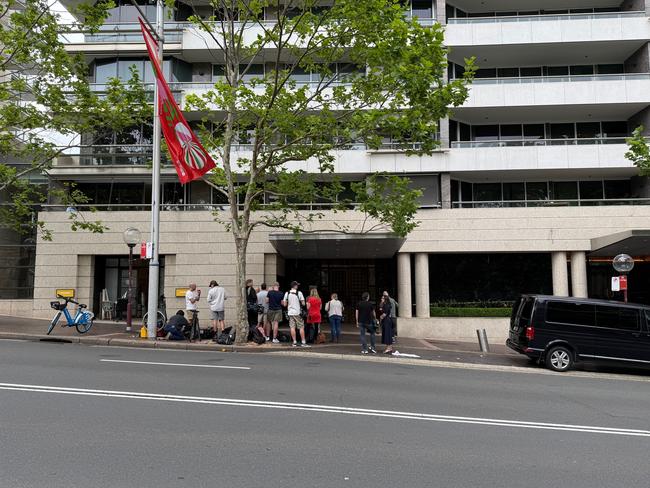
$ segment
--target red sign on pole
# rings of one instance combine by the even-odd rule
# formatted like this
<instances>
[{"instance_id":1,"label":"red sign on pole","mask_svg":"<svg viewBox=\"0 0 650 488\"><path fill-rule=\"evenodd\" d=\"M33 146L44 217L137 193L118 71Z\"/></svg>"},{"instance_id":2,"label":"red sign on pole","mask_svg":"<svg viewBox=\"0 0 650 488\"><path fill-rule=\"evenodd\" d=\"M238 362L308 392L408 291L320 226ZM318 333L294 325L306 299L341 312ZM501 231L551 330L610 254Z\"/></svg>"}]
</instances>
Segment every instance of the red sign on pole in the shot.
<instances>
[{"instance_id":1,"label":"red sign on pole","mask_svg":"<svg viewBox=\"0 0 650 488\"><path fill-rule=\"evenodd\" d=\"M624 275L619 277L620 289L621 291L626 290L627 290L627 276Z\"/></svg>"},{"instance_id":2,"label":"red sign on pole","mask_svg":"<svg viewBox=\"0 0 650 488\"><path fill-rule=\"evenodd\" d=\"M140 251L140 257L141 259L145 259L146 257L147 248L147 244L146 242L142 242L141 244Z\"/></svg>"}]
</instances>

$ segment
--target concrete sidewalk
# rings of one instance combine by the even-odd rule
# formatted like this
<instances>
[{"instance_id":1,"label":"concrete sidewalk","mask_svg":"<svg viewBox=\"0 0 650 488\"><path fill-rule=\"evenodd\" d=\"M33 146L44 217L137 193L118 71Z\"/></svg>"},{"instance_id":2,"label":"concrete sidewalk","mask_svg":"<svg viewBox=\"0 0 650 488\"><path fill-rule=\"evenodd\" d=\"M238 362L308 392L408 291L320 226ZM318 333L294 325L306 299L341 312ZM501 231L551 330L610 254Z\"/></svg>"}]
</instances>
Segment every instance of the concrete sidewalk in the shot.
<instances>
[{"instance_id":1,"label":"concrete sidewalk","mask_svg":"<svg viewBox=\"0 0 650 488\"><path fill-rule=\"evenodd\" d=\"M336 344L329 343L313 345L309 348L293 348L290 343L256 345L252 343L228 346L218 344L207 340L194 342L139 339L140 322L134 322L132 332L125 332L125 322L96 321L92 329L86 334L79 334L74 327L62 327L58 325L49 336L45 335L50 321L43 319L34 319L0 315L0 339L40 341L60 341L96 345L191 350L206 350L228 352L253 352L268 353L280 351L287 352L310 352L352 356L360 355L359 336L355 329L350 328L342 334L341 342ZM477 343L439 341L403 338L399 338L394 348L403 354L415 355L424 360L461 362L463 363L520 366L526 364L526 359L511 351L501 344L492 344L490 354L481 353ZM378 355L390 360L391 356L381 354L380 336L376 336ZM328 328L323 326L324 332L328 333Z\"/></svg>"}]
</instances>

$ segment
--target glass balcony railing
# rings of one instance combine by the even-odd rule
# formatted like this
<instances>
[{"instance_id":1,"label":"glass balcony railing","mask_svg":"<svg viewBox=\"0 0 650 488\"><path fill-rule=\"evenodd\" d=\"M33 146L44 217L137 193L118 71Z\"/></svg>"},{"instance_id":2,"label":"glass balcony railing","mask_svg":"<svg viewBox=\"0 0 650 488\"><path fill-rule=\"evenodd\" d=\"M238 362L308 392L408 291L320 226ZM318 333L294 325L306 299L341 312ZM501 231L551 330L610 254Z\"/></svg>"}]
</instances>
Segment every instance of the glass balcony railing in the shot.
<instances>
[{"instance_id":1,"label":"glass balcony railing","mask_svg":"<svg viewBox=\"0 0 650 488\"><path fill-rule=\"evenodd\" d=\"M571 82L609 81L644 80L650 80L650 73L626 73L624 74L604 74L582 75L569 75L529 77L495 78L482 78L474 79L472 85L478 85L511 84L546 83Z\"/></svg>"},{"instance_id":2,"label":"glass balcony railing","mask_svg":"<svg viewBox=\"0 0 650 488\"><path fill-rule=\"evenodd\" d=\"M64 25L63 30L71 29L71 32L66 32L60 35L60 39L64 44L105 43L144 43L140 26L138 23L108 23L99 27L98 31L92 32L76 28L76 26ZM180 43L182 39L183 31L187 24L182 22L165 22L165 43Z\"/></svg>"},{"instance_id":3,"label":"glass balcony railing","mask_svg":"<svg viewBox=\"0 0 650 488\"><path fill-rule=\"evenodd\" d=\"M538 200L476 201L462 201L452 202L452 208L504 208L527 207L557 207L580 206L603 206L636 205L650 205L650 198L624 198L622 199L560 199Z\"/></svg>"},{"instance_id":4,"label":"glass balcony railing","mask_svg":"<svg viewBox=\"0 0 650 488\"><path fill-rule=\"evenodd\" d=\"M491 15L486 14L484 17L454 17L447 20L448 24L465 24L488 23L538 22L573 20L587 20L610 19L616 19L647 16L646 11L627 11L623 12L605 12L583 13L554 14L522 15L499 15L498 12Z\"/></svg>"},{"instance_id":5,"label":"glass balcony railing","mask_svg":"<svg viewBox=\"0 0 650 488\"><path fill-rule=\"evenodd\" d=\"M500 147L519 147L542 146L558 146L581 145L587 145L622 144L626 144L626 137L607 137L603 138L571 138L549 139L528 139L506 140L492 140L470 141L455 141L450 144L452 148L477 148Z\"/></svg>"},{"instance_id":6,"label":"glass balcony railing","mask_svg":"<svg viewBox=\"0 0 650 488\"><path fill-rule=\"evenodd\" d=\"M61 167L80 166L151 166L153 156L152 145L127 144L123 145L107 145L75 146L62 148L62 153L57 157L55 166ZM162 166L167 166L171 164L167 154L164 150L161 155Z\"/></svg>"}]
</instances>

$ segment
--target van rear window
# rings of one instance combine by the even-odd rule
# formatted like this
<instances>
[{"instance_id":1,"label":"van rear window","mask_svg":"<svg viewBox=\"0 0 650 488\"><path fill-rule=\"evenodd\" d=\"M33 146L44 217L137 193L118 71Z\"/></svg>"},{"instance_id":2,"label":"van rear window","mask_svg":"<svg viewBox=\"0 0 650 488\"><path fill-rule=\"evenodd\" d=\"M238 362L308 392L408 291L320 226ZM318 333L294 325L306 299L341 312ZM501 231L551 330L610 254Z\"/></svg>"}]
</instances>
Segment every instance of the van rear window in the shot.
<instances>
[{"instance_id":1,"label":"van rear window","mask_svg":"<svg viewBox=\"0 0 650 488\"><path fill-rule=\"evenodd\" d=\"M626 330L639 330L640 326L639 315L640 315L638 310L624 307L606 306L599 306L596 307L596 326L601 327Z\"/></svg>"},{"instance_id":2,"label":"van rear window","mask_svg":"<svg viewBox=\"0 0 650 488\"><path fill-rule=\"evenodd\" d=\"M546 320L550 322L571 324L589 326L595 326L595 306L589 304L565 302L548 301L547 308Z\"/></svg>"}]
</instances>

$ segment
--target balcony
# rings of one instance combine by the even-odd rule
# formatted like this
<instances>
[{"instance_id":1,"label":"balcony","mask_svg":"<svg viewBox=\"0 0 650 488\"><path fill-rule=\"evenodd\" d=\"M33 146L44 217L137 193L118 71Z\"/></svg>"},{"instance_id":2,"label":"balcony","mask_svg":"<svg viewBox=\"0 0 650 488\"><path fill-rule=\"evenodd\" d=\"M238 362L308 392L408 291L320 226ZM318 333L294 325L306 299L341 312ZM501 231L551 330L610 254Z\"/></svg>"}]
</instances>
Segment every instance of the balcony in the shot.
<instances>
[{"instance_id":1,"label":"balcony","mask_svg":"<svg viewBox=\"0 0 650 488\"><path fill-rule=\"evenodd\" d=\"M626 137L609 137L607 138L575 138L569 139L565 138L557 139L526 139L502 140L457 141L451 142L451 148L483 148L506 147L521 147L544 146L562 146L615 144L620 145L626 144Z\"/></svg>"},{"instance_id":2,"label":"balcony","mask_svg":"<svg viewBox=\"0 0 650 488\"><path fill-rule=\"evenodd\" d=\"M446 33L446 44L452 47L458 46L502 45L513 44L546 44L580 42L635 40L650 40L650 27L646 13L642 11L595 13L585 14L502 16L462 18L449 18Z\"/></svg>"},{"instance_id":3,"label":"balcony","mask_svg":"<svg viewBox=\"0 0 650 488\"><path fill-rule=\"evenodd\" d=\"M90 53L112 51L133 51L142 52L146 51L140 25L136 23L114 23L102 25L97 31L93 32L73 28L71 32L60 34L59 38L69 52ZM165 51L180 51L182 38L186 23L168 22L165 26ZM64 29L68 27L64 25Z\"/></svg>"}]
</instances>

